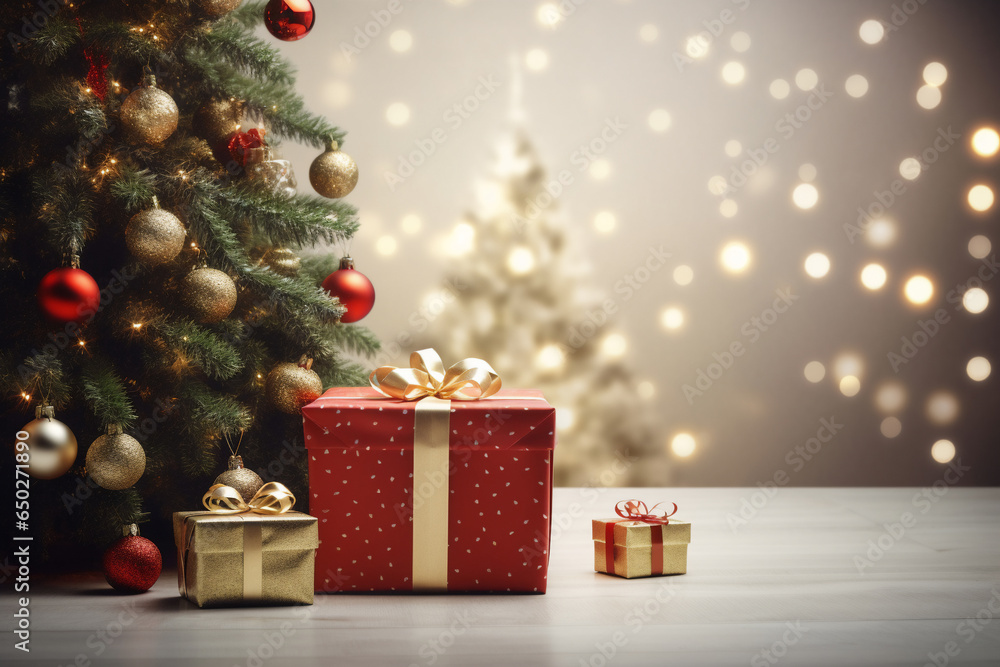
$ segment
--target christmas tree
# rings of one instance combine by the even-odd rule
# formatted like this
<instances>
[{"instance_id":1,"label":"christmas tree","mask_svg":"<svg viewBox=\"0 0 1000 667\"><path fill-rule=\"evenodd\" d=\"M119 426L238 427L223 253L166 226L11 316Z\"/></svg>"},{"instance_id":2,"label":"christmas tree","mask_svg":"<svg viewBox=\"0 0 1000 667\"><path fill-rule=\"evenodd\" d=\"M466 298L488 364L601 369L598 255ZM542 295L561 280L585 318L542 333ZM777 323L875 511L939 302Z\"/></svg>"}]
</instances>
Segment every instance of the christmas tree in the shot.
<instances>
[{"instance_id":1,"label":"christmas tree","mask_svg":"<svg viewBox=\"0 0 1000 667\"><path fill-rule=\"evenodd\" d=\"M550 180L523 126L519 79L515 70L512 86L511 127L497 142L497 158L490 177L477 184L476 205L454 229L450 243L454 261L448 272L456 277L453 301L431 325L423 343L436 348L448 364L465 357L485 358L501 375L505 387L539 387L558 412L559 445L555 459L555 480L558 485L585 486L665 485L666 457L654 422L637 390L639 380L621 358L608 352L608 336L613 336L612 315L603 309L604 296L586 287L587 268L571 242L570 233L545 185Z\"/></svg>"},{"instance_id":2,"label":"christmas tree","mask_svg":"<svg viewBox=\"0 0 1000 667\"><path fill-rule=\"evenodd\" d=\"M343 202L295 193L288 163L274 159L273 150L283 137L325 150L309 174L315 189L327 197L341 197L352 189L358 170L338 147L345 133L309 111L294 90L294 71L280 56L271 39L254 35L265 15L265 3L234 0L74 0L3 2L0 14L5 37L0 65L4 94L0 109L0 296L7 309L0 330L4 434L15 434L39 412L40 423L18 435L17 462L30 450L30 521L27 530L50 563L91 564L122 529L147 513L153 520L142 531L163 546L171 544L169 514L199 508L202 494L226 468L232 446L265 481L276 480L289 486L307 511L306 466L298 407L325 386L363 384L366 372L345 355L371 355L379 344L366 329L339 323L346 308L318 285L333 268L330 257L299 258L298 250L351 238L358 226L354 208ZM305 36L313 13L277 15L268 7L268 27L275 36L289 40Z\"/></svg>"}]
</instances>

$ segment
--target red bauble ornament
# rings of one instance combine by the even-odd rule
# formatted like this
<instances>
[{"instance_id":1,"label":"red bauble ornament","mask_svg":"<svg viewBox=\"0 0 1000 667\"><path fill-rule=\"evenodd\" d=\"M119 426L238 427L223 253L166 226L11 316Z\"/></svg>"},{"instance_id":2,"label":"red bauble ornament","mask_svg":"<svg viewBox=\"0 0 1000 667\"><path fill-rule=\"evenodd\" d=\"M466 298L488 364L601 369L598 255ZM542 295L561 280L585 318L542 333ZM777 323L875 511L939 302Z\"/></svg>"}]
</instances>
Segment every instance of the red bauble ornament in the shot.
<instances>
[{"instance_id":1,"label":"red bauble ornament","mask_svg":"<svg viewBox=\"0 0 1000 667\"><path fill-rule=\"evenodd\" d=\"M294 41L304 38L312 30L315 20L315 10L310 0L270 0L265 9L264 23L270 33L277 38L284 41Z\"/></svg>"},{"instance_id":2,"label":"red bauble ornament","mask_svg":"<svg viewBox=\"0 0 1000 667\"><path fill-rule=\"evenodd\" d=\"M37 295L40 307L49 318L62 322L73 322L80 323L90 318L96 313L100 303L100 290L96 282L87 272L77 268L59 268L51 271L45 275L39 285Z\"/></svg>"},{"instance_id":3,"label":"red bauble ornament","mask_svg":"<svg viewBox=\"0 0 1000 667\"><path fill-rule=\"evenodd\" d=\"M103 558L103 570L108 583L116 590L123 593L139 593L148 590L156 581L161 573L162 565L161 553L153 542L136 534L130 534L119 540L106 551Z\"/></svg>"},{"instance_id":4,"label":"red bauble ornament","mask_svg":"<svg viewBox=\"0 0 1000 667\"><path fill-rule=\"evenodd\" d=\"M375 292L373 284L365 275L355 270L353 259L349 257L343 257L340 261L340 268L328 276L322 283L322 288L338 299L346 307L347 311L341 318L341 323L351 323L359 321L371 311L375 300Z\"/></svg>"}]
</instances>

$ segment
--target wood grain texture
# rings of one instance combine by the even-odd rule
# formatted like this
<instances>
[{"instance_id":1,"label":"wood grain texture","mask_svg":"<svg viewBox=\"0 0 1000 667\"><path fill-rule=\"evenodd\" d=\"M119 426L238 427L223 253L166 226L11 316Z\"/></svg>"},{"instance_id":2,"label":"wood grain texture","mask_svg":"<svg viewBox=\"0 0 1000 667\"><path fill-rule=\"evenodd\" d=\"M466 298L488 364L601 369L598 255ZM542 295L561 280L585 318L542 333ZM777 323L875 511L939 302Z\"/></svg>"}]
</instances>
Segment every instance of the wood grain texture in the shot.
<instances>
[{"instance_id":1,"label":"wood grain texture","mask_svg":"<svg viewBox=\"0 0 1000 667\"><path fill-rule=\"evenodd\" d=\"M31 654L13 651L13 596L5 589L0 655L3 665L194 665L268 667L315 664L388 666L547 665L559 666L734 665L925 665L933 654L950 665L998 665L1000 654L1000 489L943 487L943 496L921 496L921 489L779 489L770 499L760 489L556 489L549 593L543 596L319 595L313 607L202 610L177 597L174 572L165 572L150 593L130 597L113 594L97 573L33 582ZM693 523L687 575L629 580L594 573L590 519L612 516L615 501L631 497L678 502L678 518ZM857 563L880 538L885 552L860 571ZM899 522L906 511L913 515L912 525L894 538L884 525ZM738 516L742 505L757 513L733 529L729 515ZM957 655L945 656L949 641Z\"/></svg>"}]
</instances>

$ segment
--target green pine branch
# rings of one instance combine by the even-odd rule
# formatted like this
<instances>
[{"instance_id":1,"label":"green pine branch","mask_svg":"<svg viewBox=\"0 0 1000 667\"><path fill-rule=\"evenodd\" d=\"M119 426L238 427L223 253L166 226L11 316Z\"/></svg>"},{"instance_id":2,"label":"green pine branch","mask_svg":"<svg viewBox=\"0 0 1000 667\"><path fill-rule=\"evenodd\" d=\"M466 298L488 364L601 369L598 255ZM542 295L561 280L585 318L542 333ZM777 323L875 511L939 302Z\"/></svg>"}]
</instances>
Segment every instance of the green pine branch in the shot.
<instances>
[{"instance_id":1,"label":"green pine branch","mask_svg":"<svg viewBox=\"0 0 1000 667\"><path fill-rule=\"evenodd\" d=\"M243 367L243 363L237 350L220 336L186 319L178 322L160 323L155 330L161 334L165 341L174 351L196 367L201 369L209 378L216 380L224 380L234 377Z\"/></svg>"},{"instance_id":2,"label":"green pine branch","mask_svg":"<svg viewBox=\"0 0 1000 667\"><path fill-rule=\"evenodd\" d=\"M131 429L137 417L133 405L121 380L115 373L109 360L103 356L94 358L81 369L83 397L90 407L92 412L100 421L104 430L110 425L119 425L125 430Z\"/></svg>"}]
</instances>

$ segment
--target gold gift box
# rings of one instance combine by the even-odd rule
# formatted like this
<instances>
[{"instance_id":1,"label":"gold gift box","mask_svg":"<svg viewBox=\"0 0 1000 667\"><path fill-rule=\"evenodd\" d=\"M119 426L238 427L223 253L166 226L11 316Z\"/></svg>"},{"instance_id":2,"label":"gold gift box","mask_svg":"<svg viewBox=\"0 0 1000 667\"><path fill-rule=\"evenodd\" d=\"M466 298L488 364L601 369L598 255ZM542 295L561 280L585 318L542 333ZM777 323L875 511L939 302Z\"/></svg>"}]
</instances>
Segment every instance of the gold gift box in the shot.
<instances>
[{"instance_id":1,"label":"gold gift box","mask_svg":"<svg viewBox=\"0 0 1000 667\"><path fill-rule=\"evenodd\" d=\"M671 520L668 524L652 524L639 521L608 520L593 520L592 531L594 546L595 571L612 574L626 578L657 576L661 574L686 574L687 549L691 539L691 523ZM662 542L662 572L653 572L654 531L660 531ZM607 525L614 523L612 545L606 542ZM608 573L607 554L609 548L613 550L613 571Z\"/></svg>"},{"instance_id":2,"label":"gold gift box","mask_svg":"<svg viewBox=\"0 0 1000 667\"><path fill-rule=\"evenodd\" d=\"M273 516L250 513L227 515L202 511L192 512L177 512L173 514L174 537L178 550L178 581L180 594L199 606L270 605L313 604L315 550L318 546L317 518L295 511Z\"/></svg>"}]
</instances>

